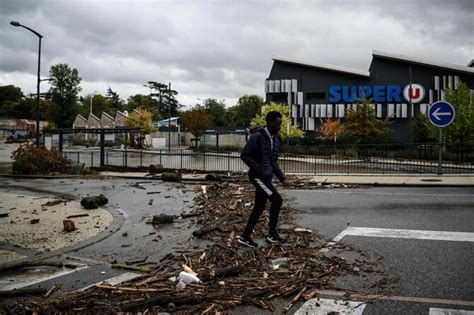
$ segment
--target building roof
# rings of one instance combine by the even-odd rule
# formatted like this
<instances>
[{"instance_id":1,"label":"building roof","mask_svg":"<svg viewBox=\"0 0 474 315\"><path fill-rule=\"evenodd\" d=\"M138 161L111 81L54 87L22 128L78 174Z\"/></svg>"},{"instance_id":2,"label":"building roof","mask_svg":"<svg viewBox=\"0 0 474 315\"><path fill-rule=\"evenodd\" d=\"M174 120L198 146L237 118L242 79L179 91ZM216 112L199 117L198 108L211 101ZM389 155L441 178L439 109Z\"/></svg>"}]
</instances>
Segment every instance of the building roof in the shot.
<instances>
[{"instance_id":1,"label":"building roof","mask_svg":"<svg viewBox=\"0 0 474 315\"><path fill-rule=\"evenodd\" d=\"M374 49L372 53L373 57L377 57L392 60L401 61L409 63L416 64L433 67L461 72L472 74L474 74L474 68L470 68L469 66L464 66L446 63L442 63L414 57L399 54L384 52L376 50Z\"/></svg>"},{"instance_id":2,"label":"building roof","mask_svg":"<svg viewBox=\"0 0 474 315\"><path fill-rule=\"evenodd\" d=\"M89 116L90 119L91 117L96 120L100 122L100 119L96 116L94 114L90 113Z\"/></svg>"},{"instance_id":3,"label":"building roof","mask_svg":"<svg viewBox=\"0 0 474 315\"><path fill-rule=\"evenodd\" d=\"M322 69L330 71L337 72L354 75L366 77L370 77L370 73L366 71L357 70L338 66L331 65L317 64L311 64L303 62L278 58L272 58L272 60L279 62L287 63L291 64L298 65L320 69Z\"/></svg>"},{"instance_id":4,"label":"building roof","mask_svg":"<svg viewBox=\"0 0 474 315\"><path fill-rule=\"evenodd\" d=\"M128 118L128 113L117 111L116 116L119 115L124 116L122 117Z\"/></svg>"},{"instance_id":5,"label":"building roof","mask_svg":"<svg viewBox=\"0 0 474 315\"><path fill-rule=\"evenodd\" d=\"M156 126L162 127L164 126L168 126L168 122L171 126L176 126L178 122L179 118L180 117L171 117L168 119L164 119L159 121L155 121L152 123Z\"/></svg>"},{"instance_id":6,"label":"building roof","mask_svg":"<svg viewBox=\"0 0 474 315\"><path fill-rule=\"evenodd\" d=\"M87 122L87 119L80 114L77 114L76 118L79 118Z\"/></svg>"},{"instance_id":7,"label":"building roof","mask_svg":"<svg viewBox=\"0 0 474 315\"><path fill-rule=\"evenodd\" d=\"M112 116L105 112L102 112L102 116L104 116L104 115L108 118L112 120L114 120L114 118Z\"/></svg>"}]
</instances>

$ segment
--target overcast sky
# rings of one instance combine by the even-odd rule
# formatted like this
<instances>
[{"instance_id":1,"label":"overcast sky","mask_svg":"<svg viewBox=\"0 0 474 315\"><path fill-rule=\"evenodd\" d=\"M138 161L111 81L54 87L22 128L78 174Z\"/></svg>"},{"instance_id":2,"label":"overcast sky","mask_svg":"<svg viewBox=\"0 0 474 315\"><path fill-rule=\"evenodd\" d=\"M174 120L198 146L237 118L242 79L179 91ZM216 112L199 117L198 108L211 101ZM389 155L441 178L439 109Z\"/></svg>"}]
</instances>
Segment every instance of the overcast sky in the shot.
<instances>
[{"instance_id":1,"label":"overcast sky","mask_svg":"<svg viewBox=\"0 0 474 315\"><path fill-rule=\"evenodd\" d=\"M43 34L41 70L42 77L47 77L50 65L65 63L77 69L82 79L82 96L95 92L104 94L109 86L123 98L139 93L146 94L150 91L142 85L148 81L171 82L173 88L179 92L178 99L184 105L194 105L199 99L210 98L224 99L227 106L234 105L238 97L247 94L264 95L264 81L268 76L274 57L320 64L329 64L367 71L374 49L442 62L465 65L474 57L474 0L385 1L279 1L245 0L207 1L83 0L46 1L38 0L0 0L0 85L13 84L20 87L25 93L36 92L36 76L38 41L36 36L24 29L11 26L8 22L15 20ZM44 81L42 91L49 87Z\"/></svg>"}]
</instances>

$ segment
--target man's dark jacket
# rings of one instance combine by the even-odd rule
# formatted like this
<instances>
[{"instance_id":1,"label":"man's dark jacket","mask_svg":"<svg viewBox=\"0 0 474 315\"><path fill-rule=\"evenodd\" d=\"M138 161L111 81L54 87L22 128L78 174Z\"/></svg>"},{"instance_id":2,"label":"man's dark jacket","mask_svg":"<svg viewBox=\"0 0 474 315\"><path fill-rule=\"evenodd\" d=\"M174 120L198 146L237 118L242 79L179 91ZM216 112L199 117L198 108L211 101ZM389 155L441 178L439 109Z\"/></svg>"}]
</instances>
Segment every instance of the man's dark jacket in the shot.
<instances>
[{"instance_id":1,"label":"man's dark jacket","mask_svg":"<svg viewBox=\"0 0 474 315\"><path fill-rule=\"evenodd\" d=\"M241 158L250 169L249 176L256 178L271 179L274 173L280 181L284 181L286 178L278 165L278 155L280 147L280 143L277 136L273 136L273 151L272 148L272 143L269 134L266 132L264 127L258 127L250 137L241 154Z\"/></svg>"}]
</instances>

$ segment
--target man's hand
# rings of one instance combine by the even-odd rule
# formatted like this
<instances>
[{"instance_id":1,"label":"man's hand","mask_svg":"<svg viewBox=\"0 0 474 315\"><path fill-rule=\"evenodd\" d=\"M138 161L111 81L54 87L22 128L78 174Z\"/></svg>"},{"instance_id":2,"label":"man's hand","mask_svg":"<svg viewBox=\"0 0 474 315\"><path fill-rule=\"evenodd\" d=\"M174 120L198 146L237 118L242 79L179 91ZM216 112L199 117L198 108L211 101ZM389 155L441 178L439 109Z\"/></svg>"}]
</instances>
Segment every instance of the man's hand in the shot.
<instances>
[{"instance_id":1,"label":"man's hand","mask_svg":"<svg viewBox=\"0 0 474 315\"><path fill-rule=\"evenodd\" d=\"M283 188L289 188L290 186L290 185L287 180L283 180L282 182L281 180L281 186L282 184Z\"/></svg>"}]
</instances>

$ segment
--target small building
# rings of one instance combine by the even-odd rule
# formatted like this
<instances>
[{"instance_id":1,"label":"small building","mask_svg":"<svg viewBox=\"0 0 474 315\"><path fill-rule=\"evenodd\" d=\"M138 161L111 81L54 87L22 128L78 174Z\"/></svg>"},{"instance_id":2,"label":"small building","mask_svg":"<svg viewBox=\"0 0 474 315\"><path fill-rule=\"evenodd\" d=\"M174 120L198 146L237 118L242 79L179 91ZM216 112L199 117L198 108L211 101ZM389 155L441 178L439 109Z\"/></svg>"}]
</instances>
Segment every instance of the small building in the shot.
<instances>
[{"instance_id":1,"label":"small building","mask_svg":"<svg viewBox=\"0 0 474 315\"><path fill-rule=\"evenodd\" d=\"M88 122L86 118L79 114L78 114L75 119L72 127L75 129L83 128L87 128L87 122Z\"/></svg>"},{"instance_id":2,"label":"small building","mask_svg":"<svg viewBox=\"0 0 474 315\"><path fill-rule=\"evenodd\" d=\"M102 112L101 121L100 119L100 124L102 128L114 128L115 126L115 122L114 118L105 112Z\"/></svg>"},{"instance_id":3,"label":"small building","mask_svg":"<svg viewBox=\"0 0 474 315\"><path fill-rule=\"evenodd\" d=\"M27 134L35 134L36 128L35 122L25 119L16 119L16 126L17 130L25 130Z\"/></svg>"},{"instance_id":4,"label":"small building","mask_svg":"<svg viewBox=\"0 0 474 315\"><path fill-rule=\"evenodd\" d=\"M90 113L88 117L87 126L87 128L100 128L100 119L96 116L94 114ZM97 141L98 139L98 135L96 134L86 134L86 140Z\"/></svg>"},{"instance_id":5,"label":"small building","mask_svg":"<svg viewBox=\"0 0 474 315\"><path fill-rule=\"evenodd\" d=\"M117 111L116 115L115 116L115 127L123 127L127 126L127 123L126 123L128 119L128 112L124 111L124 112Z\"/></svg>"},{"instance_id":6,"label":"small building","mask_svg":"<svg viewBox=\"0 0 474 315\"><path fill-rule=\"evenodd\" d=\"M83 129L87 128L87 119L81 115L79 114L78 114L75 119L73 123L73 128L76 129ZM77 133L72 136L74 142L81 142L85 140L86 139L86 135L83 133Z\"/></svg>"}]
</instances>

